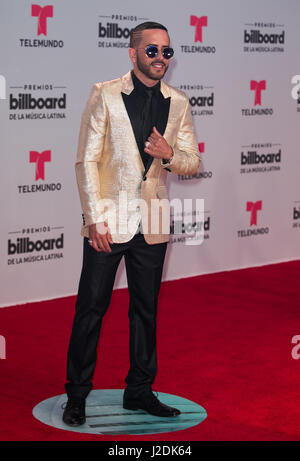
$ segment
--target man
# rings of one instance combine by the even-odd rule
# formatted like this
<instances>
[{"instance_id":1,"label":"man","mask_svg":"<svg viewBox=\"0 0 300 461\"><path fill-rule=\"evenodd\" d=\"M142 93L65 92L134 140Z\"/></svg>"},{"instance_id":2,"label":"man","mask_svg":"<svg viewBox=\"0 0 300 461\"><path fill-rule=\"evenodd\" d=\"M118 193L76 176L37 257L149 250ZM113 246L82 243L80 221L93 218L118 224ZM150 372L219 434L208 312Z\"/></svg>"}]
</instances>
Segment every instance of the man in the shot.
<instances>
[{"instance_id":1,"label":"man","mask_svg":"<svg viewBox=\"0 0 300 461\"><path fill-rule=\"evenodd\" d=\"M161 403L153 393L151 387L157 373L156 348L156 325L157 303L170 228L165 223L166 213L170 219L169 207L150 206L159 200L168 198L165 183L168 171L176 174L189 175L196 173L200 162L197 143L191 118L188 98L184 93L166 84L161 80L168 69L169 61L173 54L167 29L163 25L147 21L131 31L129 55L133 65L133 70L119 79L94 85L82 117L76 168L77 179L84 220L82 231L84 238L83 264L68 355L66 389L68 400L63 417L64 423L75 426L85 423L85 400L92 387L92 378L96 362L97 348L102 319L109 305L116 273L120 260L124 255L130 300L129 313L130 339L130 368L125 381L127 385L123 396L123 407L130 410L142 409L154 415L165 417L180 415L180 411Z\"/></svg>"}]
</instances>

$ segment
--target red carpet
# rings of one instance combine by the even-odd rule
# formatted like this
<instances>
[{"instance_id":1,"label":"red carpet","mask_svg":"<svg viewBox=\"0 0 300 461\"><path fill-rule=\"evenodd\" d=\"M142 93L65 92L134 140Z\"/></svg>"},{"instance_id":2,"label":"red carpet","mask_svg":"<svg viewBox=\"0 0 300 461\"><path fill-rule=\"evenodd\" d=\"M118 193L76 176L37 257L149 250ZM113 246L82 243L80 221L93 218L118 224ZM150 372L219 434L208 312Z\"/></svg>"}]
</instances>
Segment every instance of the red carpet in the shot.
<instances>
[{"instance_id":1,"label":"red carpet","mask_svg":"<svg viewBox=\"0 0 300 461\"><path fill-rule=\"evenodd\" d=\"M6 337L7 359L0 361L1 374L0 391L0 440L234 440L300 440L300 360L294 360L291 355L291 338L300 333L299 285L300 260L256 268L206 275L162 284L158 320L158 375L152 389L181 396L194 401L206 409L208 416L204 422L192 428L168 434L141 436L106 436L74 433L53 428L43 424L32 416L32 408L41 401L64 392L66 353L73 315L75 297L0 309L0 334ZM98 363L94 379L94 388L124 388L128 365L128 290L114 290L112 303L104 320L99 347Z\"/></svg>"}]
</instances>

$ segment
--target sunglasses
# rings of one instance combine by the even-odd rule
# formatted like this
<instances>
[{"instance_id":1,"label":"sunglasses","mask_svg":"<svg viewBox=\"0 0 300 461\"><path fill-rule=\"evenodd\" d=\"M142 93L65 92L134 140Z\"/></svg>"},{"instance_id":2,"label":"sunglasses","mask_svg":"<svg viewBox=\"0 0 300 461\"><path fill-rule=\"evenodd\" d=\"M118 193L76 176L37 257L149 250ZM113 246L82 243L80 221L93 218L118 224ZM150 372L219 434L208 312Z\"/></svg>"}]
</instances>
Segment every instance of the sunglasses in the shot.
<instances>
[{"instance_id":1,"label":"sunglasses","mask_svg":"<svg viewBox=\"0 0 300 461\"><path fill-rule=\"evenodd\" d=\"M146 47L145 51L147 56L152 59L158 56L158 47L154 45L150 45ZM174 52L173 48L168 47L164 47L166 48L163 48L162 53L164 59L169 59L173 57L174 53Z\"/></svg>"}]
</instances>

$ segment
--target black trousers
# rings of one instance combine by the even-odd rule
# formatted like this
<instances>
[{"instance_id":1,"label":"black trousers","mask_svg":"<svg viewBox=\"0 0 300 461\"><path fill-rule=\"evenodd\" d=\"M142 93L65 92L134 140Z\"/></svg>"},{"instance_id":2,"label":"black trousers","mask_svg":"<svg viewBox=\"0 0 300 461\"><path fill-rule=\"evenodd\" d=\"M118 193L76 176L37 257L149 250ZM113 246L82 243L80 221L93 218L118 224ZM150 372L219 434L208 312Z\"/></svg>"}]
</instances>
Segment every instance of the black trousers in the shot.
<instances>
[{"instance_id":1,"label":"black trousers","mask_svg":"<svg viewBox=\"0 0 300 461\"><path fill-rule=\"evenodd\" d=\"M67 359L67 382L64 386L69 397L76 397L85 398L92 388L92 380L97 358L97 351L102 319L109 306L117 269L124 255L130 300L129 309L129 331L130 337L129 346L130 368L126 378L127 389L136 393L142 392L153 383L157 372L156 329L157 304L167 243L163 243L150 245L146 243L143 234L139 232L129 242L111 245L112 253L97 252L89 245L88 239L84 237L83 263Z\"/></svg>"}]
</instances>

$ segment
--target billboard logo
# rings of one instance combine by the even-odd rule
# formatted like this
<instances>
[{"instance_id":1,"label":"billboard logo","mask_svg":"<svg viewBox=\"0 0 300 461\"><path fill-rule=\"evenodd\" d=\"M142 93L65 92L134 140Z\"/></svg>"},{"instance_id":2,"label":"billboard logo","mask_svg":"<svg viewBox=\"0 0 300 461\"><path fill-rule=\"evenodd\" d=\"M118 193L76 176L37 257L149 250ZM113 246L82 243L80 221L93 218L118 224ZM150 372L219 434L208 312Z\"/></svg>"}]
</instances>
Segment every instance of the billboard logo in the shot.
<instances>
[{"instance_id":1,"label":"billboard logo","mask_svg":"<svg viewBox=\"0 0 300 461\"><path fill-rule=\"evenodd\" d=\"M43 251L47 251L55 249L60 249L64 248L64 235L65 234L61 233L60 237L34 241L29 238L30 237L19 238L14 242L9 239L8 242L8 255L28 253Z\"/></svg>"},{"instance_id":2,"label":"billboard logo","mask_svg":"<svg viewBox=\"0 0 300 461\"><path fill-rule=\"evenodd\" d=\"M192 116L208 116L213 115L214 101L214 91L210 91L207 95L207 90L210 90L214 87L200 84L181 84L178 88L184 91L193 91L193 93L189 95L189 101L191 108L191 112Z\"/></svg>"},{"instance_id":3,"label":"billboard logo","mask_svg":"<svg viewBox=\"0 0 300 461\"><path fill-rule=\"evenodd\" d=\"M208 20L207 16L202 16L198 18L197 16L191 15L190 18L190 25L195 27L195 36L194 41L197 42L199 41L201 44L203 41L202 32L202 28L205 27L207 27L208 21Z\"/></svg>"},{"instance_id":4,"label":"billboard logo","mask_svg":"<svg viewBox=\"0 0 300 461\"><path fill-rule=\"evenodd\" d=\"M44 225L38 225L27 226L9 233L10 234L18 234L22 236L15 239L8 238L8 248L7 253L8 257L7 262L7 266L19 266L28 263L43 263L54 260L60 259L64 257L64 234L63 232L53 237L44 235L56 230L63 229L63 226L51 226L48 224ZM39 238L36 234L42 234Z\"/></svg>"},{"instance_id":5,"label":"billboard logo","mask_svg":"<svg viewBox=\"0 0 300 461\"><path fill-rule=\"evenodd\" d=\"M250 226L255 225L257 225L257 214L258 210L262 210L262 201L260 200L261 201L253 202L248 201L246 205L246 211L248 211L251 213L250 218Z\"/></svg>"},{"instance_id":6,"label":"billboard logo","mask_svg":"<svg viewBox=\"0 0 300 461\"><path fill-rule=\"evenodd\" d=\"M123 38L127 39L130 35L131 29L127 28L123 28L119 27L118 23L107 23L106 26L101 24L100 22L98 28L99 26L98 34L99 38Z\"/></svg>"},{"instance_id":7,"label":"billboard logo","mask_svg":"<svg viewBox=\"0 0 300 461\"><path fill-rule=\"evenodd\" d=\"M247 146L242 146L243 149L241 153L240 162L241 168L239 173L253 173L272 172L279 171L280 169L282 154L282 148L277 146L282 146L278 143L274 144L270 143L253 143ZM248 150L244 150L245 147ZM267 151L264 149L268 149Z\"/></svg>"},{"instance_id":8,"label":"billboard logo","mask_svg":"<svg viewBox=\"0 0 300 461\"><path fill-rule=\"evenodd\" d=\"M269 34L265 33L265 34L261 33L260 30L252 30L249 32L246 30L244 30L244 43L250 43L254 44L269 43L273 44L275 43L284 44L284 38L285 32L283 31L279 34Z\"/></svg>"},{"instance_id":9,"label":"billboard logo","mask_svg":"<svg viewBox=\"0 0 300 461\"><path fill-rule=\"evenodd\" d=\"M300 219L300 208L297 209L295 206L293 209L293 219L296 220Z\"/></svg>"},{"instance_id":10,"label":"billboard logo","mask_svg":"<svg viewBox=\"0 0 300 461\"><path fill-rule=\"evenodd\" d=\"M214 104L214 93L212 92L210 96L201 96L197 97L193 96L190 98L189 99L190 104L192 107L199 106L197 107L208 106L213 106Z\"/></svg>"},{"instance_id":11,"label":"billboard logo","mask_svg":"<svg viewBox=\"0 0 300 461\"><path fill-rule=\"evenodd\" d=\"M41 5L32 4L31 7L31 15L38 18L38 22L37 33L38 36L43 34L43 35L47 36L47 18L51 17L52 19L53 15L53 6L51 5L47 5L43 7L39 6Z\"/></svg>"},{"instance_id":12,"label":"billboard logo","mask_svg":"<svg viewBox=\"0 0 300 461\"><path fill-rule=\"evenodd\" d=\"M0 99L6 99L6 80L4 76L2 75L0 75Z\"/></svg>"},{"instance_id":13,"label":"billboard logo","mask_svg":"<svg viewBox=\"0 0 300 461\"><path fill-rule=\"evenodd\" d=\"M264 90L266 90L266 80L257 81L253 80L251 80L250 83L250 90L251 90L255 92L254 97L254 106L257 105L261 105L261 92Z\"/></svg>"},{"instance_id":14,"label":"billboard logo","mask_svg":"<svg viewBox=\"0 0 300 461\"><path fill-rule=\"evenodd\" d=\"M51 152L50 150L46 150L40 153L36 151L30 151L29 159L30 163L34 163L36 164L35 171L35 180L41 179L44 180L45 178L45 162L50 162L51 160Z\"/></svg>"},{"instance_id":15,"label":"billboard logo","mask_svg":"<svg viewBox=\"0 0 300 461\"><path fill-rule=\"evenodd\" d=\"M292 227L295 228L300 228L300 210L299 201L295 201L295 204L298 204L293 206L293 218Z\"/></svg>"},{"instance_id":16,"label":"billboard logo","mask_svg":"<svg viewBox=\"0 0 300 461\"><path fill-rule=\"evenodd\" d=\"M46 109L66 109L66 93L64 93L62 97L58 98L53 98L49 97L45 98L39 97L41 98L34 98L31 93L19 93L17 98L13 96L15 95L10 94L9 102L11 110L28 110L41 109L39 110Z\"/></svg>"},{"instance_id":17,"label":"billboard logo","mask_svg":"<svg viewBox=\"0 0 300 461\"><path fill-rule=\"evenodd\" d=\"M263 20L263 21L248 22L244 24L243 51L249 53L281 53L285 51L284 44L285 46L285 35L284 24L276 24L276 22Z\"/></svg>"}]
</instances>

